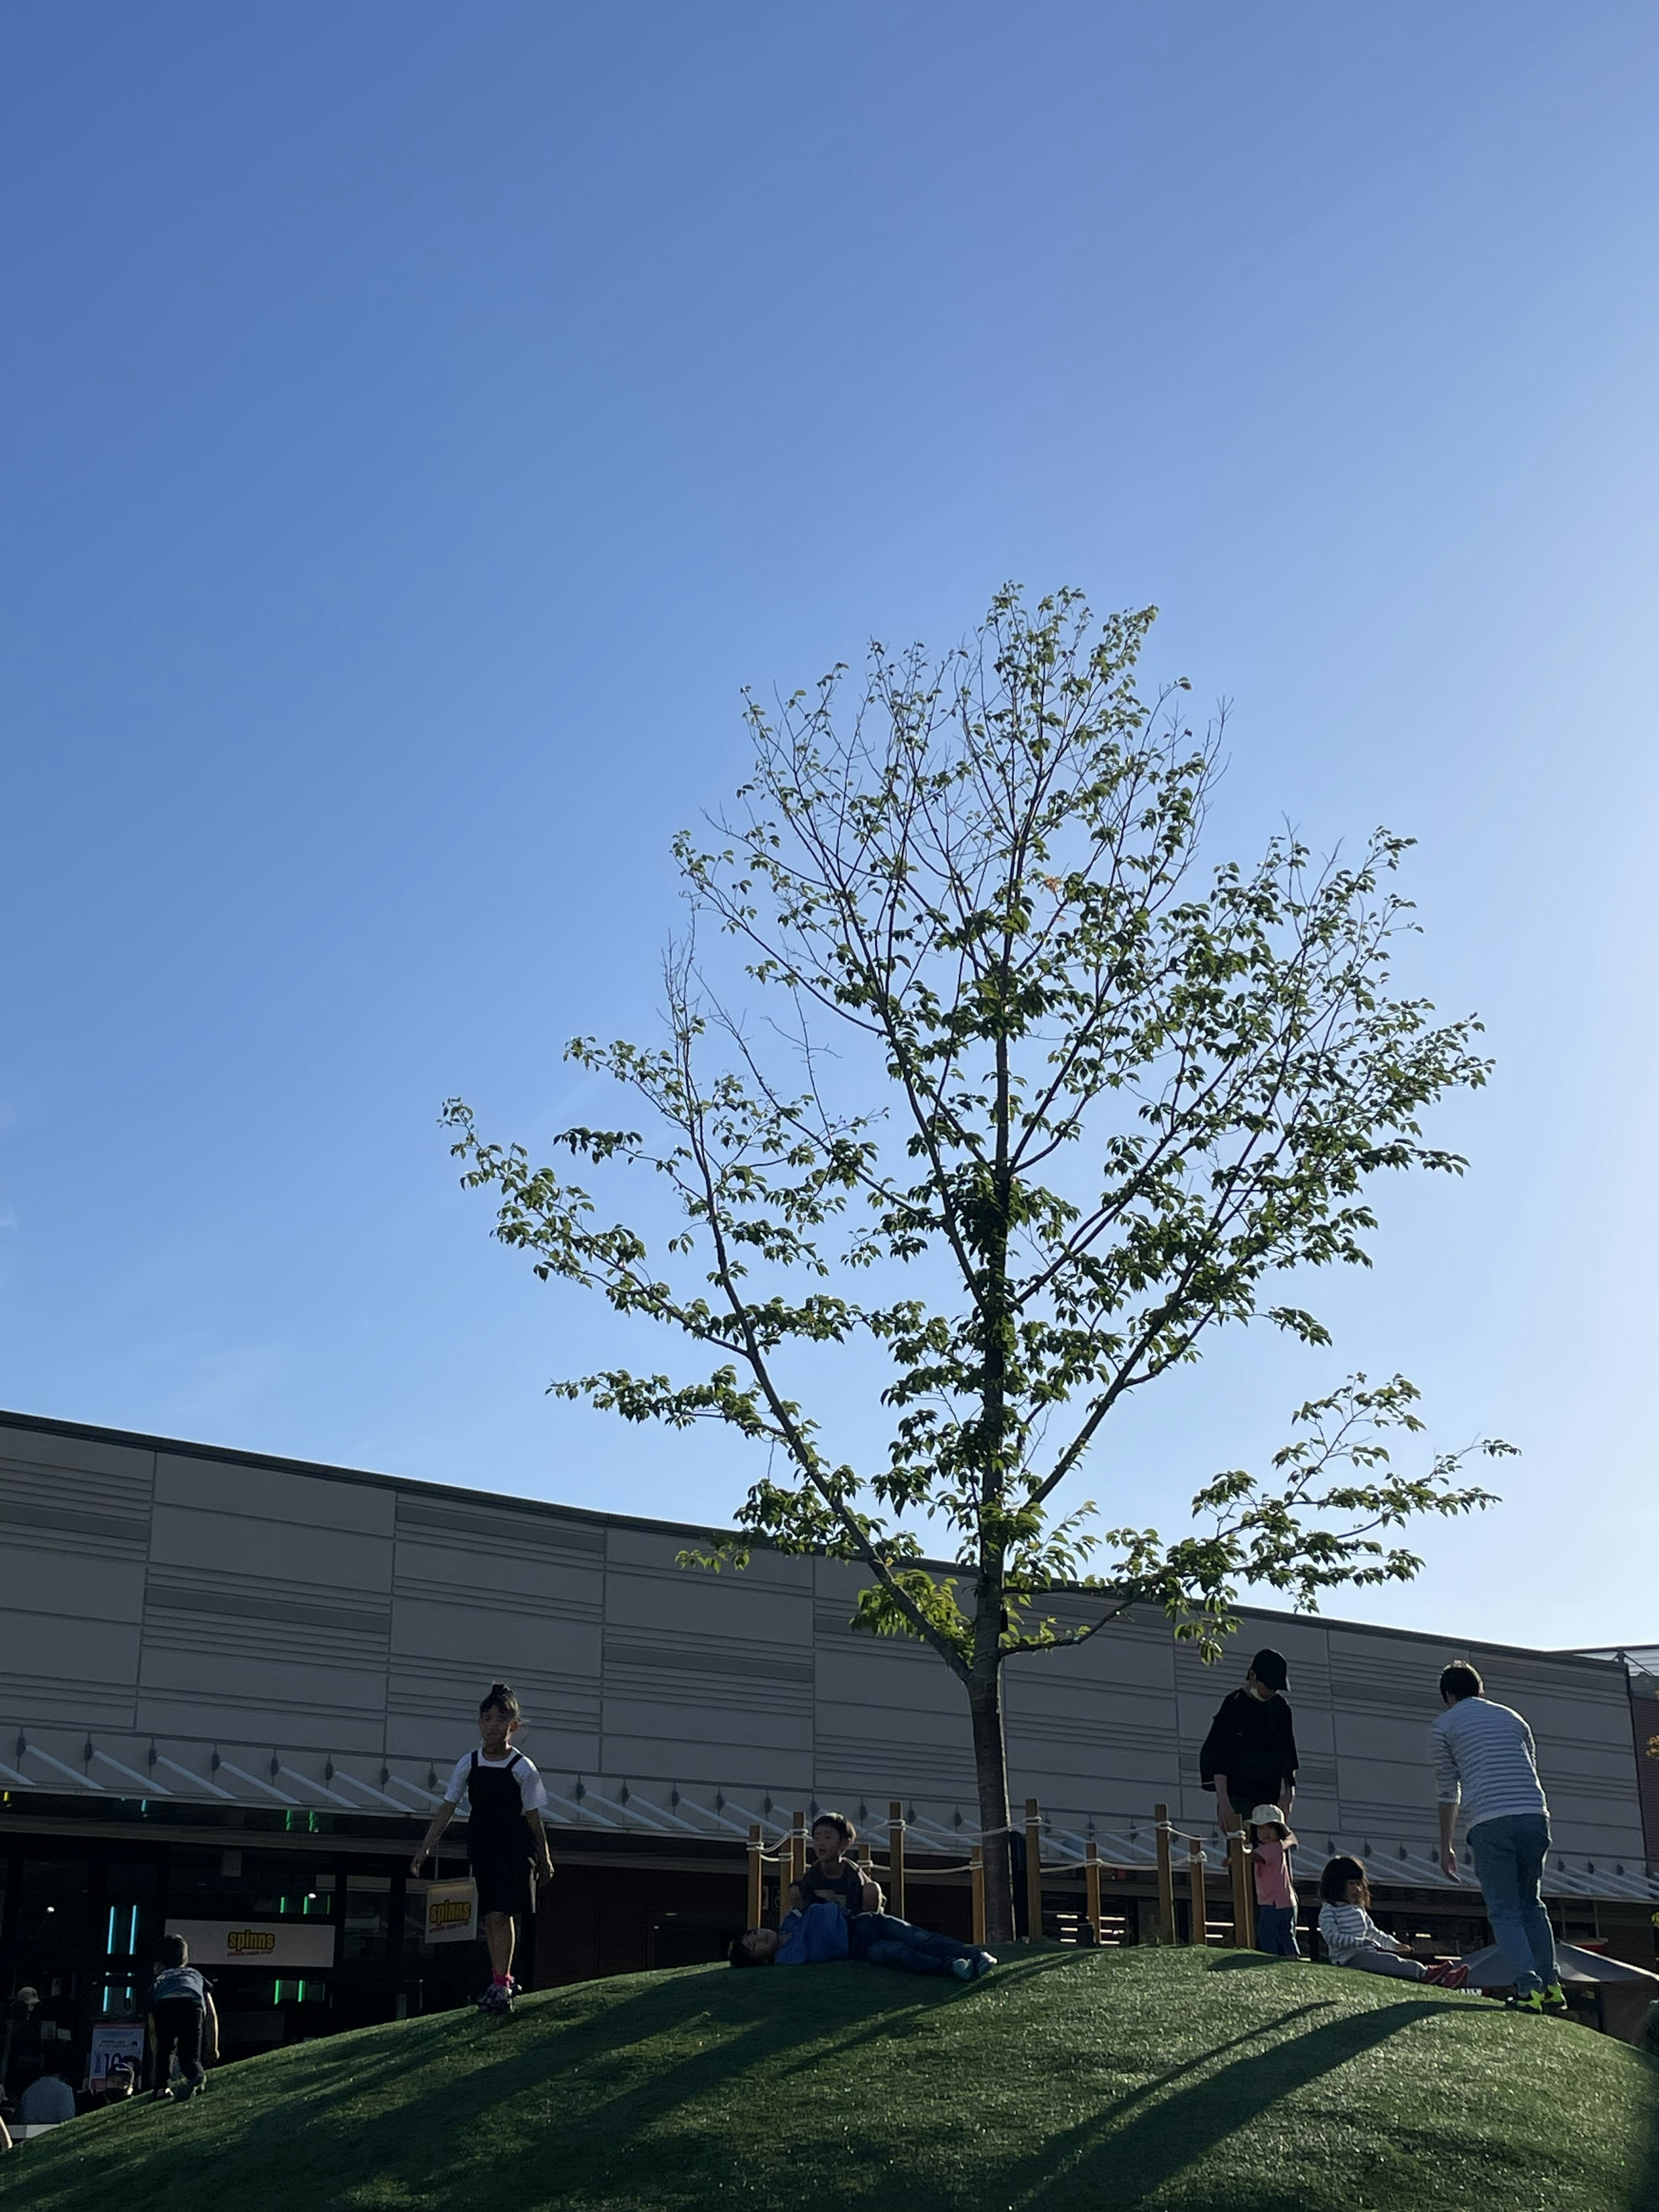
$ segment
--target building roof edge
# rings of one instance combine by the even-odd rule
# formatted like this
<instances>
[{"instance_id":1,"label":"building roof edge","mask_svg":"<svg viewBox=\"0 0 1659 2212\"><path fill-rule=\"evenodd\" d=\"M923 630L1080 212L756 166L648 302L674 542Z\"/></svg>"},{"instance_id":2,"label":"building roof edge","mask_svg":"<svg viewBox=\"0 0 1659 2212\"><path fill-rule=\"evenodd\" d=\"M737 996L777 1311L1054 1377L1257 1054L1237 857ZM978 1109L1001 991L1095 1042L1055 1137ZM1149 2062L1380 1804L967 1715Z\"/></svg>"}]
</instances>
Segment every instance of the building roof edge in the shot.
<instances>
[{"instance_id":1,"label":"building roof edge","mask_svg":"<svg viewBox=\"0 0 1659 2212\"><path fill-rule=\"evenodd\" d=\"M129 1449L295 1474L418 1495L432 1495L602 1527L612 1525L656 1534L707 1539L731 1535L730 1528L564 1504L558 1501L264 1453L230 1445L173 1438L0 1407L0 1430L27 1431ZM1236 1609L1240 1620L1304 1624L1443 1645L1449 1654L1486 1653L1534 1658L1626 1674L1624 1661L1579 1649L1517 1646L1320 1613L1288 1613L1242 1603ZM773 1550L764 1539L754 1539L756 1549Z\"/></svg>"}]
</instances>

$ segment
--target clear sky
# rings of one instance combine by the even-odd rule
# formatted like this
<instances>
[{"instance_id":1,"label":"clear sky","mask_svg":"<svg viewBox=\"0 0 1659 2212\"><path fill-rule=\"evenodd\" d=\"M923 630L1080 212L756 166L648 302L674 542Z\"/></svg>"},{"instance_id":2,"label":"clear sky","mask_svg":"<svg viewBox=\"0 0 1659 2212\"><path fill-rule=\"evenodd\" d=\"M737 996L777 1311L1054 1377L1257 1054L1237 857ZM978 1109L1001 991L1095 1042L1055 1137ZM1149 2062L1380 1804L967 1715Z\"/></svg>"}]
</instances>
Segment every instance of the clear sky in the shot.
<instances>
[{"instance_id":1,"label":"clear sky","mask_svg":"<svg viewBox=\"0 0 1659 2212\"><path fill-rule=\"evenodd\" d=\"M0 11L4 565L3 1402L13 1407L633 1511L722 1518L754 1472L732 1443L623 1431L542 1395L551 1375L662 1352L531 1278L456 1184L436 1109L452 1091L533 1149L578 1096L559 1053L573 1031L643 1032L676 903L667 841L740 778L739 684L806 682L869 638L954 640L1006 577L1164 610L1146 666L1234 702L1231 769L1213 849L1249 851L1285 815L1322 847L1382 821L1418 836L1416 982L1487 1019L1497 1079L1433 1125L1472 1158L1465 1182L1386 1186L1376 1270L1329 1285L1333 1361L1243 1336L1134 1413L1085 1486L1117 1517L1169 1520L1200 1479L1271 1450L1289 1407L1350 1365L1416 1378L1437 1442L1494 1431L1523 1447L1484 1522L1428 1533L1422 1581L1336 1610L1523 1643L1650 1641L1659 1631L1654 1163L1659 366L1659 15L1647 4L1141 5L512 6L487 0L9 5Z\"/></svg>"}]
</instances>

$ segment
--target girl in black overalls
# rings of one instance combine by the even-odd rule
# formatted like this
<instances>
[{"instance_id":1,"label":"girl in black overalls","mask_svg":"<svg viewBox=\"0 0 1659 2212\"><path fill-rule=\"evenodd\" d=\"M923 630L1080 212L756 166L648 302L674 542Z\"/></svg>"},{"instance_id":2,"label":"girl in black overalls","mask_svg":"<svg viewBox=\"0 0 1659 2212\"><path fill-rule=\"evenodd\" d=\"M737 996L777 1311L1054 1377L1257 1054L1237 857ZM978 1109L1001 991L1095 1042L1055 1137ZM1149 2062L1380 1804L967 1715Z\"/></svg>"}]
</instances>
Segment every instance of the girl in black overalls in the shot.
<instances>
[{"instance_id":1,"label":"girl in black overalls","mask_svg":"<svg viewBox=\"0 0 1659 2212\"><path fill-rule=\"evenodd\" d=\"M532 1860L538 1881L550 1881L553 1871L542 1818L546 1791L532 1763L511 1747L510 1739L522 1723L519 1702L509 1684L494 1683L479 1709L481 1748L459 1759L410 1869L418 1876L465 1794L471 1807L465 1837L492 1970L491 1987L478 2002L481 2012L511 2012L515 1984L511 1972L515 1942L515 1921L528 1918L533 1908L531 1883Z\"/></svg>"}]
</instances>

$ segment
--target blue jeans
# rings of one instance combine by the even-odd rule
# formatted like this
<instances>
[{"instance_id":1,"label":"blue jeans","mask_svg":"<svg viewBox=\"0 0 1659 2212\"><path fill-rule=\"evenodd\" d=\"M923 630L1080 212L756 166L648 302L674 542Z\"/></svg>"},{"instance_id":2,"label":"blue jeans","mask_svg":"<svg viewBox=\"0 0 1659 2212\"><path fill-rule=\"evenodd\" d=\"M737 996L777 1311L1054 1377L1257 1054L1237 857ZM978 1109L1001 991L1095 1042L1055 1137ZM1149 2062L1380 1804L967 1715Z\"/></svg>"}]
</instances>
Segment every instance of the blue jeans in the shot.
<instances>
[{"instance_id":1,"label":"blue jeans","mask_svg":"<svg viewBox=\"0 0 1659 2212\"><path fill-rule=\"evenodd\" d=\"M1558 1973L1553 1934L1540 1895L1540 1877L1550 1842L1547 1816L1538 1814L1502 1816L1481 1822L1468 1832L1468 1841L1496 1941L1515 1972L1516 1992L1523 1996L1557 1982Z\"/></svg>"},{"instance_id":2,"label":"blue jeans","mask_svg":"<svg viewBox=\"0 0 1659 2212\"><path fill-rule=\"evenodd\" d=\"M1273 1955L1295 1958L1302 1957L1297 1940L1294 1911L1291 1908L1257 1904L1255 1910L1256 1948Z\"/></svg>"},{"instance_id":3,"label":"blue jeans","mask_svg":"<svg viewBox=\"0 0 1659 2212\"><path fill-rule=\"evenodd\" d=\"M886 1913L863 1913L850 1917L848 1923L848 1957L902 1971L931 1975L947 1975L954 1960L964 1958L973 1960L984 1954L975 1947L921 1928Z\"/></svg>"}]
</instances>

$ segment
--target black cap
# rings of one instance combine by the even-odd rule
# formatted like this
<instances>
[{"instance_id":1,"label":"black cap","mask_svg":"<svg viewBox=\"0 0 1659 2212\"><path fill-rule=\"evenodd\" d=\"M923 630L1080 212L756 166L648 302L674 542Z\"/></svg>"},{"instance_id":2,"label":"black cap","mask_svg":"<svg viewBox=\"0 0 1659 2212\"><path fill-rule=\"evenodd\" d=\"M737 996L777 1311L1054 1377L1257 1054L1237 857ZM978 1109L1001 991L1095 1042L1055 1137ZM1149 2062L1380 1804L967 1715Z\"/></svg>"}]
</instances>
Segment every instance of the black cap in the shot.
<instances>
[{"instance_id":1,"label":"black cap","mask_svg":"<svg viewBox=\"0 0 1659 2212\"><path fill-rule=\"evenodd\" d=\"M1288 1686L1288 1671L1286 1661L1279 1652L1271 1647L1257 1651L1251 1663L1251 1670L1264 1687L1275 1692L1284 1692Z\"/></svg>"}]
</instances>

